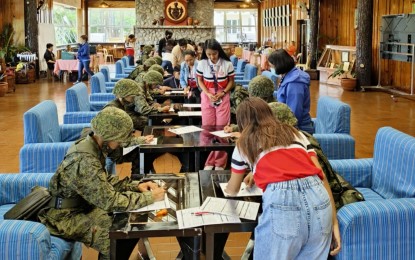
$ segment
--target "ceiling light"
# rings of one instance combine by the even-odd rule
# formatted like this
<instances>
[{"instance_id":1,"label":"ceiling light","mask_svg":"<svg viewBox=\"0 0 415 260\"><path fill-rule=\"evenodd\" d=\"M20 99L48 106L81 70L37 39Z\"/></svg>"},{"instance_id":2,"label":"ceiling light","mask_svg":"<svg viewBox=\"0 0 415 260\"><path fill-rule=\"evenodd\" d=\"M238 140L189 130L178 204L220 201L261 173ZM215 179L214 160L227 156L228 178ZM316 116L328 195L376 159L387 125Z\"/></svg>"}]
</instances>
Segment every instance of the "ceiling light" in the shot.
<instances>
[{"instance_id":1,"label":"ceiling light","mask_svg":"<svg viewBox=\"0 0 415 260\"><path fill-rule=\"evenodd\" d=\"M99 7L104 8L108 8L109 6L110 5L105 2L103 0L99 5Z\"/></svg>"}]
</instances>

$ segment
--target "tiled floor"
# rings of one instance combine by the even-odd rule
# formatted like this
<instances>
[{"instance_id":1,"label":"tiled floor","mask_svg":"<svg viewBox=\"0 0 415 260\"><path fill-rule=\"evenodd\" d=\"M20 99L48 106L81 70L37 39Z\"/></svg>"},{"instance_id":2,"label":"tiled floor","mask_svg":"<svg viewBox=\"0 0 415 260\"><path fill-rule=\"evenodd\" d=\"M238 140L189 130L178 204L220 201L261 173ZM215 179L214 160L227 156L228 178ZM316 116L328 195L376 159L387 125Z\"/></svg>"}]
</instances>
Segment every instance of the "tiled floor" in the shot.
<instances>
[{"instance_id":1,"label":"tiled floor","mask_svg":"<svg viewBox=\"0 0 415 260\"><path fill-rule=\"evenodd\" d=\"M407 99L400 98L396 102L391 99L389 94L376 92L345 92L339 87L320 85L318 81L313 81L311 88L312 105L311 113L314 117L318 96L327 95L338 98L352 106L352 127L351 131L356 141L356 157L361 158L371 157L373 152L373 145L376 132L378 128L386 125L394 127L411 135L415 136L415 102ZM39 79L35 84L17 85L15 93L10 93L0 99L0 142L3 152L0 158L0 173L19 172L19 151L23 143L23 123L22 119L23 113L43 100L52 99L57 103L59 116L61 122L65 109L65 90L73 85L70 81L66 83L49 81L45 79ZM157 259L174 259L178 252L178 245L175 238L151 238L151 244ZM248 233L231 234L226 247L227 253L234 259L239 259L249 238L249 234ZM85 248L83 260L96 259L96 254L95 250ZM122 176L128 175L130 164L117 166L117 171ZM133 255L131 259L139 259L137 255Z\"/></svg>"}]
</instances>

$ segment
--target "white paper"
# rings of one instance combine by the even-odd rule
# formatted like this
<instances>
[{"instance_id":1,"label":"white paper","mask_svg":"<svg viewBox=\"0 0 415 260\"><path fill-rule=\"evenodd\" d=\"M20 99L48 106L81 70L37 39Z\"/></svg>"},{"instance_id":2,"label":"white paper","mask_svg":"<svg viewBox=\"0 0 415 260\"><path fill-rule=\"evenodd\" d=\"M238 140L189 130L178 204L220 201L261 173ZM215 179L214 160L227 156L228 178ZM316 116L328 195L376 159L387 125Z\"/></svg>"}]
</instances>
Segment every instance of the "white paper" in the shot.
<instances>
[{"instance_id":1,"label":"white paper","mask_svg":"<svg viewBox=\"0 0 415 260\"><path fill-rule=\"evenodd\" d=\"M224 138L225 137L231 137L231 133L225 133L225 131L224 130L220 130L220 131L209 132L212 134L216 136Z\"/></svg>"},{"instance_id":2,"label":"white paper","mask_svg":"<svg viewBox=\"0 0 415 260\"><path fill-rule=\"evenodd\" d=\"M201 104L190 104L186 103L182 105L184 106L182 107L197 108L201 108Z\"/></svg>"},{"instance_id":3,"label":"white paper","mask_svg":"<svg viewBox=\"0 0 415 260\"><path fill-rule=\"evenodd\" d=\"M174 94L184 94L184 90L172 90L171 93Z\"/></svg>"},{"instance_id":4,"label":"white paper","mask_svg":"<svg viewBox=\"0 0 415 260\"><path fill-rule=\"evenodd\" d=\"M239 191L237 195L234 195L232 196L226 193L225 191L227 184L228 183L221 183L219 184L226 198L227 197L237 197L256 196L261 196L263 195L263 191L255 185L254 184L251 188L247 187L245 183L241 183L241 186Z\"/></svg>"},{"instance_id":5,"label":"white paper","mask_svg":"<svg viewBox=\"0 0 415 260\"><path fill-rule=\"evenodd\" d=\"M183 134L185 134L195 132L203 131L203 129L195 126L184 126L186 127L172 128L167 131L169 131L178 135Z\"/></svg>"},{"instance_id":6,"label":"white paper","mask_svg":"<svg viewBox=\"0 0 415 260\"><path fill-rule=\"evenodd\" d=\"M225 199L212 197L207 197L200 208L201 211L206 212L218 213L233 216L238 216L245 219L252 220L256 219L260 204L256 202L250 202L238 200Z\"/></svg>"},{"instance_id":7,"label":"white paper","mask_svg":"<svg viewBox=\"0 0 415 260\"><path fill-rule=\"evenodd\" d=\"M136 146L124 147L123 150L123 155L125 155L129 153L135 149L136 148L140 146L138 145L134 145ZM157 145L157 138L153 138L153 139L150 143L140 144L143 145Z\"/></svg>"},{"instance_id":8,"label":"white paper","mask_svg":"<svg viewBox=\"0 0 415 260\"><path fill-rule=\"evenodd\" d=\"M169 112L174 112L175 110L174 111L174 106L172 103L169 110Z\"/></svg>"},{"instance_id":9,"label":"white paper","mask_svg":"<svg viewBox=\"0 0 415 260\"><path fill-rule=\"evenodd\" d=\"M165 90L164 95L171 95L172 92L170 91L166 91Z\"/></svg>"},{"instance_id":10,"label":"white paper","mask_svg":"<svg viewBox=\"0 0 415 260\"><path fill-rule=\"evenodd\" d=\"M178 226L179 224L179 229L191 228L200 226L220 224L239 223L241 222L239 217L213 213L207 214L195 215L196 212L200 212L200 208L196 207L197 208L192 208L180 210L176 211Z\"/></svg>"},{"instance_id":11,"label":"white paper","mask_svg":"<svg viewBox=\"0 0 415 260\"><path fill-rule=\"evenodd\" d=\"M181 116L202 116L202 111L179 111L178 114L179 118Z\"/></svg>"},{"instance_id":12,"label":"white paper","mask_svg":"<svg viewBox=\"0 0 415 260\"><path fill-rule=\"evenodd\" d=\"M167 196L167 194L165 194L164 200L155 202L154 203L138 209L136 210L128 211L131 212L142 212L158 210L164 209L171 208L169 200Z\"/></svg>"}]
</instances>

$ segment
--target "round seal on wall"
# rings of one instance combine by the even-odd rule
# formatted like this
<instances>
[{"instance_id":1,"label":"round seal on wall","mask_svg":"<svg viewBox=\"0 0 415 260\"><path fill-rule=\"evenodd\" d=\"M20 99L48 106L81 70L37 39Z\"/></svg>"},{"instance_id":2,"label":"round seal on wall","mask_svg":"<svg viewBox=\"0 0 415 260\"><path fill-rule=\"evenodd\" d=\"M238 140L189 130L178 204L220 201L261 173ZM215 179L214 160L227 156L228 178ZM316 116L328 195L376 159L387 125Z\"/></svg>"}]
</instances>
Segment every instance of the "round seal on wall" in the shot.
<instances>
[{"instance_id":1,"label":"round seal on wall","mask_svg":"<svg viewBox=\"0 0 415 260\"><path fill-rule=\"evenodd\" d=\"M165 12L165 17L169 22L174 23L180 23L187 19L187 12L188 14L187 7L187 1L185 0L166 0L165 5L164 14Z\"/></svg>"}]
</instances>

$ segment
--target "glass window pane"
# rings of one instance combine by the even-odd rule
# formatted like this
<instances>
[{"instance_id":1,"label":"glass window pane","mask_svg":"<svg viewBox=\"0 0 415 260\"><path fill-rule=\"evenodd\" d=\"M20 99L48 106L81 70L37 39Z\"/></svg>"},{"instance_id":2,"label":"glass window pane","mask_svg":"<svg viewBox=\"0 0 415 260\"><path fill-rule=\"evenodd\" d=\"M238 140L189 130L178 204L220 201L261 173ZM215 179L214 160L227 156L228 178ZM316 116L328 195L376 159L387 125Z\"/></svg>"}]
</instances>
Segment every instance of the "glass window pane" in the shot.
<instances>
[{"instance_id":1,"label":"glass window pane","mask_svg":"<svg viewBox=\"0 0 415 260\"><path fill-rule=\"evenodd\" d=\"M255 9L236 10L228 9L219 9L215 11L214 24L216 27L216 38L221 42L257 42L257 10Z\"/></svg>"},{"instance_id":2,"label":"glass window pane","mask_svg":"<svg viewBox=\"0 0 415 260\"><path fill-rule=\"evenodd\" d=\"M76 9L72 7L67 6L58 4L54 4L53 9L53 22L55 29L56 45L65 45L77 42L77 35L76 31L77 23L77 18Z\"/></svg>"},{"instance_id":3,"label":"glass window pane","mask_svg":"<svg viewBox=\"0 0 415 260\"><path fill-rule=\"evenodd\" d=\"M214 13L214 26L222 26L224 25L224 21L225 13L224 11L219 11L215 10Z\"/></svg>"}]
</instances>

